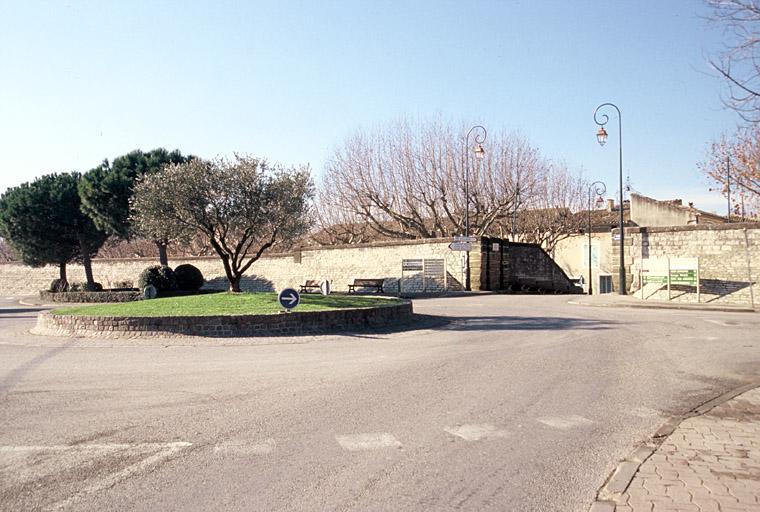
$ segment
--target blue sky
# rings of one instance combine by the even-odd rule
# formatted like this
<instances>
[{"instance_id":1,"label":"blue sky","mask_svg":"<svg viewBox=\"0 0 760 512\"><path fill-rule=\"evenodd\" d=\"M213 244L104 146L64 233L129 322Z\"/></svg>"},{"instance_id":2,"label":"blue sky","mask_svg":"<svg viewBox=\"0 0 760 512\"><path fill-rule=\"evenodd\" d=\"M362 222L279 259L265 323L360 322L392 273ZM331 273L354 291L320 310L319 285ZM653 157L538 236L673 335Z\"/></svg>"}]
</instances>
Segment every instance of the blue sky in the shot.
<instances>
[{"instance_id":1,"label":"blue sky","mask_svg":"<svg viewBox=\"0 0 760 512\"><path fill-rule=\"evenodd\" d=\"M404 116L416 118L442 117L457 123L480 123L491 129L517 129L549 157L583 169L588 178L605 180L611 192L617 189L617 126L610 126L610 143L601 149L596 142L592 113L598 103L614 101L623 111L624 168L636 190L658 198L682 198L708 210L721 209L725 200L711 192L696 167L711 139L736 128L739 118L720 103L722 84L710 71L706 58L721 48L721 32L700 17L707 13L701 0L562 1L558 0L448 1L283 1L269 2L57 1L45 2L0 0L0 191L51 171L85 170L133 149L163 146L206 157L244 152L286 164L308 163L319 174L332 148L358 127L373 127Z\"/></svg>"}]
</instances>

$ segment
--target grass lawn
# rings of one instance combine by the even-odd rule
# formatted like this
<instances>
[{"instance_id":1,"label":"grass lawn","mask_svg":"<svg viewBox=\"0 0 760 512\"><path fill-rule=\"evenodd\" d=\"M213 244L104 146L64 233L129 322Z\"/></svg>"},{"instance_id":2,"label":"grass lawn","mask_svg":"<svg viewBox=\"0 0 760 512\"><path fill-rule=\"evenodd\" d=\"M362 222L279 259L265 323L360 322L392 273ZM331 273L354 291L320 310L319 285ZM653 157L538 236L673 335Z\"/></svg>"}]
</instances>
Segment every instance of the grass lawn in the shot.
<instances>
[{"instance_id":1,"label":"grass lawn","mask_svg":"<svg viewBox=\"0 0 760 512\"><path fill-rule=\"evenodd\" d=\"M272 292L248 293L233 294L226 292L188 296L161 298L114 304L80 306L56 309L52 313L64 315L121 316L140 317L179 316L243 315L250 314L273 314L283 310L277 300L277 294ZM398 304L399 300L368 296L348 295L330 295L326 297L319 294L301 294L301 302L294 311L315 311L362 307L374 307Z\"/></svg>"}]
</instances>

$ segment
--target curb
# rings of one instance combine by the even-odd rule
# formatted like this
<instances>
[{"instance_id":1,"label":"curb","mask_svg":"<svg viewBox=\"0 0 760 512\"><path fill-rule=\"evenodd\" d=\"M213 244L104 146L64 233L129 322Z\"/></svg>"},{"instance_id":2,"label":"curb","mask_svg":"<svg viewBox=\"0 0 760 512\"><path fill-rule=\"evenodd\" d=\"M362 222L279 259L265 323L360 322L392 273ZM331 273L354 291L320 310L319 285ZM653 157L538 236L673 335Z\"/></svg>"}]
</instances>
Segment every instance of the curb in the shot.
<instances>
[{"instance_id":1,"label":"curb","mask_svg":"<svg viewBox=\"0 0 760 512\"><path fill-rule=\"evenodd\" d=\"M717 406L753 389L760 387L760 381L755 381L726 392L695 407L681 416L675 416L669 419L657 429L652 436L651 440L638 447L614 469L598 492L596 498L589 508L589 512L614 512L616 508L615 500L625 492L633 479L639 468L681 424L685 420L694 417L704 415Z\"/></svg>"},{"instance_id":2,"label":"curb","mask_svg":"<svg viewBox=\"0 0 760 512\"><path fill-rule=\"evenodd\" d=\"M655 304L619 303L604 303L594 304L570 300L568 304L590 307L613 308L667 309L687 311L705 311L724 312L747 313L754 313L759 310L747 306L747 307L736 306L734 307L724 306L703 306L688 304L675 304L659 303Z\"/></svg>"}]
</instances>

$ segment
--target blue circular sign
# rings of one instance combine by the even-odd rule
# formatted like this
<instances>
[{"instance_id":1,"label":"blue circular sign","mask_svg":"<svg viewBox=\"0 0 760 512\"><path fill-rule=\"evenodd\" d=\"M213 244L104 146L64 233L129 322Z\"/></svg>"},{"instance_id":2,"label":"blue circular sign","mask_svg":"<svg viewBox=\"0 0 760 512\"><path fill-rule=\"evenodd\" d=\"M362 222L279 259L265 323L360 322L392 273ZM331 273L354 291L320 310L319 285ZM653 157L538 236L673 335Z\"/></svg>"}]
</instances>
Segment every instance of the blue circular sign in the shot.
<instances>
[{"instance_id":1,"label":"blue circular sign","mask_svg":"<svg viewBox=\"0 0 760 512\"><path fill-rule=\"evenodd\" d=\"M300 294L294 289L290 288L286 288L279 292L278 299L280 305L284 308L288 310L294 309L300 302Z\"/></svg>"}]
</instances>

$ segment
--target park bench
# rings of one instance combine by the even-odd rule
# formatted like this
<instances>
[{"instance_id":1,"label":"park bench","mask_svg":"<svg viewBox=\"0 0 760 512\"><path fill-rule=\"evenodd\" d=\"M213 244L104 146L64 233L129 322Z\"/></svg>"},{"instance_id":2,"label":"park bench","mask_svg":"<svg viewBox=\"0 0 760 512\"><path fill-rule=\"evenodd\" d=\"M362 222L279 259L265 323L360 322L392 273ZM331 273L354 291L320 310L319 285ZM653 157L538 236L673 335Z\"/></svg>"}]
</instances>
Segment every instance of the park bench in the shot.
<instances>
[{"instance_id":1,"label":"park bench","mask_svg":"<svg viewBox=\"0 0 760 512\"><path fill-rule=\"evenodd\" d=\"M320 288L320 282L316 280L306 280L305 284L301 285L300 286L300 293L306 293L310 291L308 290L319 290Z\"/></svg>"},{"instance_id":2,"label":"park bench","mask_svg":"<svg viewBox=\"0 0 760 512\"><path fill-rule=\"evenodd\" d=\"M377 293L383 293L383 285L384 279L354 279L353 283L348 285L349 293L355 293L357 288L374 288Z\"/></svg>"}]
</instances>

